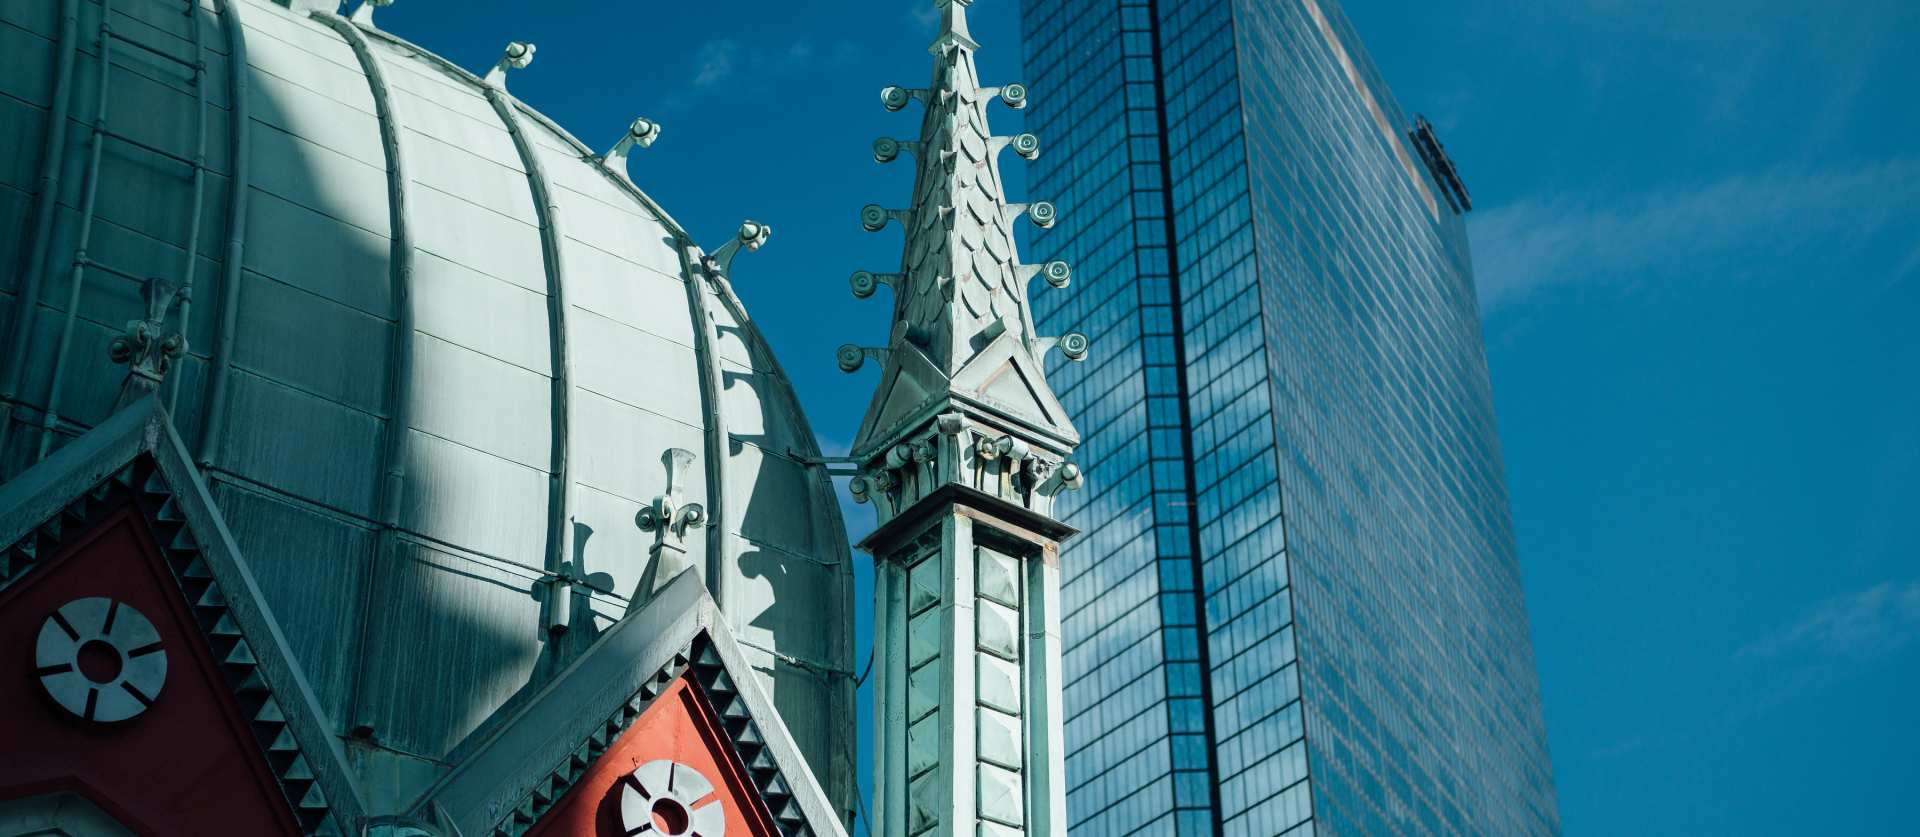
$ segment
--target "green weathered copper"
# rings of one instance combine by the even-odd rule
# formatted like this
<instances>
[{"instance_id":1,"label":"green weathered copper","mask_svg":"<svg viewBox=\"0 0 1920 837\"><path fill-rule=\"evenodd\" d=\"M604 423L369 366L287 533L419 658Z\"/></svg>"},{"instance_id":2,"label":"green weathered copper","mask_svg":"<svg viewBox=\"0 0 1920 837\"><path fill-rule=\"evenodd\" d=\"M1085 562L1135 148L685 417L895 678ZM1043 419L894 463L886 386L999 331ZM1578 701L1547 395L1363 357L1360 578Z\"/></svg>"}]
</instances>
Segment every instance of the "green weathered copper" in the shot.
<instances>
[{"instance_id":1,"label":"green weathered copper","mask_svg":"<svg viewBox=\"0 0 1920 837\"><path fill-rule=\"evenodd\" d=\"M61 85L61 56L85 39L101 0L0 4L0 37L59 42L12 54L47 56L17 87L41 98L0 112L10 136L44 137L67 158L64 180L28 161L6 187L85 212L54 213L42 238L23 229L15 254L43 247L46 263L80 267L82 281L1 298L19 373L0 437L0 485L26 471L44 444L54 455L113 416L130 367L115 364L107 347L119 335L137 385L179 395L170 419L180 436L198 441L193 459L337 741L361 775L369 814L399 814L629 613L656 538L639 519L662 495L705 508L705 530L678 540L837 812L852 810L851 576L845 534L815 440L781 371L733 292L732 281L767 281L730 255L765 240L757 232L707 253L623 171L624 151L651 143L658 126L629 125L627 147L603 156L485 79L375 27L366 7L343 19L325 4L235 0L112 0L114 27L154 60L116 62L104 94L87 77ZM95 114L106 108L110 131L146 145L91 165L90 130L46 131L49 113ZM141 292L191 282L195 311L148 307ZM673 449L695 454L671 493L661 455ZM187 218L199 192L207 227L226 222L218 243ZM0 289L25 291L29 274L8 263ZM180 163L205 165L202 190Z\"/></svg>"},{"instance_id":2,"label":"green weathered copper","mask_svg":"<svg viewBox=\"0 0 1920 837\"><path fill-rule=\"evenodd\" d=\"M1058 542L1073 530L1053 517L1053 498L1080 483L1078 468L1067 460L1079 436L1045 381L1041 361L1056 345L1072 361L1086 357L1086 337L1043 338L1035 334L1026 287L1037 274L1064 288L1071 272L1063 262L1029 267L1018 261L1012 223L1022 216L1045 228L1056 221L1051 203L1008 203L1000 177L1000 152L1009 147L1028 160L1039 153L1039 140L1029 134L995 138L988 127L987 106L995 98L1016 109L1027 101L1024 86L980 87L965 12L971 0L934 0L942 25L933 46L933 81L926 89L885 88L881 104L897 112L916 100L925 108L918 140L874 142L874 159L885 164L906 151L917 159L912 205L898 211L871 204L860 212L861 225L874 233L897 221L906 234L898 273L855 272L850 283L856 296L869 297L884 283L895 293L889 343L883 348L841 347L838 364L851 373L873 357L881 367L879 384L852 447L854 499L875 504L880 527L861 544L876 560L874 832L885 837L1063 835L1066 827L1060 668Z\"/></svg>"}]
</instances>

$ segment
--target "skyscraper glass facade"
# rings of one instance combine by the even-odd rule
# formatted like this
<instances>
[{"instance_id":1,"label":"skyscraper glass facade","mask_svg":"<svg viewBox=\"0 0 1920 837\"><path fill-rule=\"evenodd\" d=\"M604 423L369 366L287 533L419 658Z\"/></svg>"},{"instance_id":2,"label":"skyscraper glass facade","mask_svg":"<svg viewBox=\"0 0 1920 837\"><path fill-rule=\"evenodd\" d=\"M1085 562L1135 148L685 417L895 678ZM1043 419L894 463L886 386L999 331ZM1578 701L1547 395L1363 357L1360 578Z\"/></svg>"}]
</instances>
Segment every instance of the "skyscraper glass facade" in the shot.
<instances>
[{"instance_id":1,"label":"skyscraper glass facade","mask_svg":"<svg viewBox=\"0 0 1920 837\"><path fill-rule=\"evenodd\" d=\"M1065 221L1035 235L1029 252L1074 261L1078 292L1035 297L1042 332L1082 329L1094 338L1093 359L1048 372L1082 432L1090 489L1070 496L1066 519L1084 532L1063 553L1069 816L1080 834L1545 834L1558 827L1464 228L1465 191L1456 191L1418 143L1334 0L1024 0L1026 66L1034 97L1027 127L1061 150L1036 162L1029 191L1058 203Z\"/></svg>"}]
</instances>

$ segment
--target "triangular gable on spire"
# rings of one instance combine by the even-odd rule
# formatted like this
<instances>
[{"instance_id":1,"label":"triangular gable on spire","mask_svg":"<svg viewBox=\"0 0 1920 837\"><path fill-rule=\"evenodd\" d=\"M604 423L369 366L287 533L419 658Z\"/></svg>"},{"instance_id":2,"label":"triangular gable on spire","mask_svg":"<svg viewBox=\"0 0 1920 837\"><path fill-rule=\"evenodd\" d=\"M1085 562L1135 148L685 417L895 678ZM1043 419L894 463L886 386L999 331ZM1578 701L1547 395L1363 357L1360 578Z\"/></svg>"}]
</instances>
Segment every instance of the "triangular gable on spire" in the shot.
<instances>
[{"instance_id":1,"label":"triangular gable on spire","mask_svg":"<svg viewBox=\"0 0 1920 837\"><path fill-rule=\"evenodd\" d=\"M910 344L905 344L890 352L882 371L882 380L869 405L867 416L853 445L853 450L861 450L870 438L880 438L890 436L890 431L910 421L930 405L936 405L948 388L948 378L918 348Z\"/></svg>"},{"instance_id":2,"label":"triangular gable on spire","mask_svg":"<svg viewBox=\"0 0 1920 837\"><path fill-rule=\"evenodd\" d=\"M953 379L953 390L1063 439L1072 438L1074 433L1065 410L1045 382L1043 373L1031 355L1012 334L1001 334Z\"/></svg>"},{"instance_id":3,"label":"triangular gable on spire","mask_svg":"<svg viewBox=\"0 0 1920 837\"><path fill-rule=\"evenodd\" d=\"M671 826L665 833L704 833L845 837L832 805L818 784L698 577L689 571L678 576L642 607L608 629L598 642L512 718L470 749L471 754L417 803L417 816L441 815L468 837L641 832L642 826Z\"/></svg>"},{"instance_id":4,"label":"triangular gable on spire","mask_svg":"<svg viewBox=\"0 0 1920 837\"><path fill-rule=\"evenodd\" d=\"M0 489L0 648L32 649L34 685L0 694L7 716L20 723L0 744L0 798L51 786L74 788L137 831L349 834L357 825L361 799L336 738L164 410L150 397L128 407Z\"/></svg>"}]
</instances>

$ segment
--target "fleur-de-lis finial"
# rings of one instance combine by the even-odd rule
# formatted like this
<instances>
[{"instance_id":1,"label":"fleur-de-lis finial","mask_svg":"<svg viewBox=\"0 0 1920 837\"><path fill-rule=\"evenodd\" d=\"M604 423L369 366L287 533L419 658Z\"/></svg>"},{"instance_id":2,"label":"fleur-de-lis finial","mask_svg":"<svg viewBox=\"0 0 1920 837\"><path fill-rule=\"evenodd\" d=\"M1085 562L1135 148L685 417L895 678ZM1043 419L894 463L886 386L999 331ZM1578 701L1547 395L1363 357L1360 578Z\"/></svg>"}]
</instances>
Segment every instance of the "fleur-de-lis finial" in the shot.
<instances>
[{"instance_id":1,"label":"fleur-de-lis finial","mask_svg":"<svg viewBox=\"0 0 1920 837\"><path fill-rule=\"evenodd\" d=\"M704 505L684 501L684 486L689 468L696 458L691 451L672 447L661 455L668 475L667 489L637 515L636 522L641 530L655 534L655 543L650 549L650 558L635 595L637 602L649 599L660 587L691 566L686 556L685 534L688 530L703 527L707 521Z\"/></svg>"},{"instance_id":2,"label":"fleur-de-lis finial","mask_svg":"<svg viewBox=\"0 0 1920 837\"><path fill-rule=\"evenodd\" d=\"M113 339L109 347L110 359L129 367L116 406L125 406L157 390L176 359L186 353L186 338L177 331L167 331L165 320L178 301L190 297L190 289L182 287L177 280L155 277L144 281L140 290L146 309L145 318L128 321L122 333Z\"/></svg>"}]
</instances>

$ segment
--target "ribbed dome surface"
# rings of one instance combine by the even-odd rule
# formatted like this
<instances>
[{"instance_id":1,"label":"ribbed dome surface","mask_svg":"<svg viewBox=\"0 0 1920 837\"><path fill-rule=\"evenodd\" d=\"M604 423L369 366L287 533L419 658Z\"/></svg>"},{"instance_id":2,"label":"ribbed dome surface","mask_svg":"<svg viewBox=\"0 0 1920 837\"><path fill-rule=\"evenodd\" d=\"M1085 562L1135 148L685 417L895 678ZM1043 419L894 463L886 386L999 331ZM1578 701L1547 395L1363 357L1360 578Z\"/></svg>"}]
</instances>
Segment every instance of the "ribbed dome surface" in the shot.
<instances>
[{"instance_id":1,"label":"ribbed dome surface","mask_svg":"<svg viewBox=\"0 0 1920 837\"><path fill-rule=\"evenodd\" d=\"M635 518L668 484L667 449L693 451L683 499L706 504L714 519L684 539L693 566L718 569L708 580L824 786L840 801L851 797L850 573L843 527L815 445L785 379L726 284L688 276L702 256L677 224L545 117L436 56L371 29L257 0L207 1L199 12L206 55L205 160L185 356L161 388L280 624L371 787L420 788L491 713L541 681L626 608L655 539ZM144 310L137 276L183 277L196 197L191 162L202 142L192 68L155 55L195 56L185 0L114 0L113 30L149 49L116 44L105 87L109 129L139 143L107 139L96 175L88 165L101 79L94 41L101 27L99 0L84 2L63 46L60 1L0 3L0 252L0 320L8 340L25 327L0 475L13 476L38 459L49 400L57 400L54 448L107 417L127 369L108 360L107 343ZM558 570L605 590L577 600L571 631L549 644L544 577ZM81 235L89 235L67 349L60 347ZM69 116L62 151L42 153L60 98ZM41 246L36 219L52 172L59 195ZM234 47L244 48L243 99L233 102ZM55 84L63 48L77 50L66 90ZM236 196L245 197L239 226L228 215ZM38 299L21 300L36 270ZM560 513L576 525L555 534Z\"/></svg>"}]
</instances>

